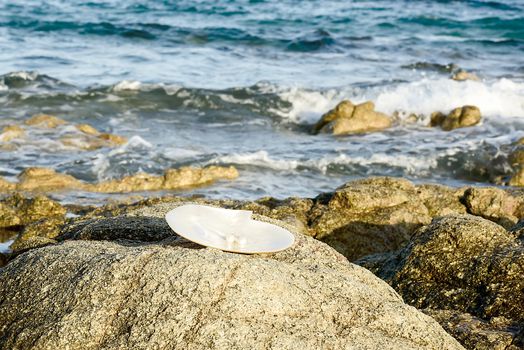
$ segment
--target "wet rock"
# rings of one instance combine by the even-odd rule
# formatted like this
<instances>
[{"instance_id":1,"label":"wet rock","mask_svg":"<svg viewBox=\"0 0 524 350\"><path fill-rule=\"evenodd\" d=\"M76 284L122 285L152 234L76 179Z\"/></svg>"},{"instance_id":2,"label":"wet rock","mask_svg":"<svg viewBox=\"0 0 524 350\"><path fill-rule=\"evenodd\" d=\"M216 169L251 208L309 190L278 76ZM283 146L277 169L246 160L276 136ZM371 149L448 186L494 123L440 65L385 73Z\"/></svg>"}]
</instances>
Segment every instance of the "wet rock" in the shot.
<instances>
[{"instance_id":1,"label":"wet rock","mask_svg":"<svg viewBox=\"0 0 524 350\"><path fill-rule=\"evenodd\" d=\"M350 100L345 100L340 103L332 110L323 115L313 128L313 133L324 132L328 132L335 135L356 134L380 130L390 127L392 123L391 118L382 113L374 111L375 105L370 101L355 105Z\"/></svg>"},{"instance_id":2,"label":"wet rock","mask_svg":"<svg viewBox=\"0 0 524 350\"><path fill-rule=\"evenodd\" d=\"M454 310L458 312L467 313L486 320L496 317L504 317L515 323L524 322L524 279L524 246L509 232L499 225L479 217L470 215L451 215L433 220L431 224L420 229L414 234L409 244L398 253L392 253L382 261L382 266L375 267L374 272L380 277L388 281L403 297L406 302L420 309L426 308Z\"/></svg>"},{"instance_id":3,"label":"wet rock","mask_svg":"<svg viewBox=\"0 0 524 350\"><path fill-rule=\"evenodd\" d=\"M17 125L9 125L5 127L4 127L1 134L0 135L0 141L3 142L8 142L14 139L21 138L25 137L25 130L19 126Z\"/></svg>"},{"instance_id":4,"label":"wet rock","mask_svg":"<svg viewBox=\"0 0 524 350\"><path fill-rule=\"evenodd\" d=\"M475 73L464 71L466 70L459 70L452 74L451 79L458 81L464 81L468 80L475 81L480 81L480 79Z\"/></svg>"},{"instance_id":5,"label":"wet rock","mask_svg":"<svg viewBox=\"0 0 524 350\"><path fill-rule=\"evenodd\" d=\"M12 190L15 188L15 184L12 183L0 177L0 192L7 192Z\"/></svg>"},{"instance_id":6,"label":"wet rock","mask_svg":"<svg viewBox=\"0 0 524 350\"><path fill-rule=\"evenodd\" d=\"M405 244L414 230L422 225L431 222L428 209L417 195L416 187L410 182L402 179L386 178L371 178L350 182L341 187L331 194L325 194L316 198L315 203L309 214L310 229L314 232L314 236L332 246L352 261L366 255L381 252L397 250Z\"/></svg>"},{"instance_id":7,"label":"wet rock","mask_svg":"<svg viewBox=\"0 0 524 350\"><path fill-rule=\"evenodd\" d=\"M325 348L396 349L462 349L460 345L431 318L404 304L399 296L385 283L366 270L351 264L329 247L309 237L297 234L295 246L280 253L256 255L232 254L213 249L202 249L176 237L155 243L95 241L69 241L33 250L20 255L0 271L0 308L1 328L0 347L21 349L56 348L82 349L161 348L223 349L266 348L307 349ZM152 233L158 226L150 221L140 226ZM134 222L117 224L131 227L138 223Z\"/></svg>"},{"instance_id":8,"label":"wet rock","mask_svg":"<svg viewBox=\"0 0 524 350\"><path fill-rule=\"evenodd\" d=\"M506 228L510 228L516 224L519 218L515 214L520 204L518 200L504 190L497 188L485 187L487 188L476 188L472 187L465 190L463 200L467 208L468 212L474 215L480 216L495 222Z\"/></svg>"},{"instance_id":9,"label":"wet rock","mask_svg":"<svg viewBox=\"0 0 524 350\"><path fill-rule=\"evenodd\" d=\"M112 180L95 185L90 190L100 192L129 192L134 191L163 190L168 190L198 186L208 184L220 179L226 179L231 180L238 177L238 171L233 167L208 166L204 168L184 167L177 169L170 169L165 172L163 176L158 176L146 174L138 174L125 177L119 180Z\"/></svg>"},{"instance_id":10,"label":"wet rock","mask_svg":"<svg viewBox=\"0 0 524 350\"><path fill-rule=\"evenodd\" d=\"M15 184L7 183L3 186L0 182L0 189L5 191L12 190L40 192L49 192L63 190L78 190L94 192L106 192L104 193L162 190L168 190L199 186L209 184L220 179L230 180L235 179L238 175L238 171L233 167L208 166L204 168L184 167L177 169L169 169L161 176L142 173L124 177L120 179L111 180L95 184L90 184L79 180L70 175L58 173L52 169L35 167L26 169L18 176L19 182Z\"/></svg>"},{"instance_id":11,"label":"wet rock","mask_svg":"<svg viewBox=\"0 0 524 350\"><path fill-rule=\"evenodd\" d=\"M98 138L107 142L113 145L122 145L126 143L127 143L127 139L124 137L118 135L107 133L103 133L98 135Z\"/></svg>"},{"instance_id":12,"label":"wet rock","mask_svg":"<svg viewBox=\"0 0 524 350\"><path fill-rule=\"evenodd\" d=\"M58 127L58 126L66 124L67 122L62 119L59 118L51 115L43 114L37 114L24 122L26 125L52 129Z\"/></svg>"},{"instance_id":13,"label":"wet rock","mask_svg":"<svg viewBox=\"0 0 524 350\"><path fill-rule=\"evenodd\" d=\"M511 322L503 317L496 317L489 321L483 320L466 313L462 313L449 310L436 310L426 309L422 311L430 316L440 323L443 328L463 345L466 349L485 350L515 350L522 349L524 345L519 334L524 329L523 325L512 324Z\"/></svg>"},{"instance_id":14,"label":"wet rock","mask_svg":"<svg viewBox=\"0 0 524 350\"><path fill-rule=\"evenodd\" d=\"M31 167L33 168L28 168L21 172L18 177L19 181L16 186L17 190L26 191L33 191L44 192L53 191L61 189L79 189L83 190L87 188L87 184L77 179L70 175L58 173L51 169L47 168Z\"/></svg>"},{"instance_id":15,"label":"wet rock","mask_svg":"<svg viewBox=\"0 0 524 350\"><path fill-rule=\"evenodd\" d=\"M55 217L64 217L66 212L65 208L55 201L43 196L37 196L33 198L26 198L19 194L16 194L0 200L0 205L3 206L1 213L11 218L9 220L15 223L10 225L3 225L0 227L19 226L23 226L37 221L41 219Z\"/></svg>"},{"instance_id":16,"label":"wet rock","mask_svg":"<svg viewBox=\"0 0 524 350\"><path fill-rule=\"evenodd\" d=\"M481 114L479 108L475 106L464 106L453 109L448 115L446 115L440 112L436 112L431 115L430 127L440 126L444 131L450 131L454 129L473 126L479 123L481 119Z\"/></svg>"},{"instance_id":17,"label":"wet rock","mask_svg":"<svg viewBox=\"0 0 524 350\"><path fill-rule=\"evenodd\" d=\"M509 182L509 185L512 186L516 186L520 187L524 186L524 167L519 169L518 169L514 175L511 178Z\"/></svg>"},{"instance_id":18,"label":"wet rock","mask_svg":"<svg viewBox=\"0 0 524 350\"><path fill-rule=\"evenodd\" d=\"M75 125L75 128L81 132L88 135L92 135L95 136L100 134L100 132L89 124L79 124Z\"/></svg>"},{"instance_id":19,"label":"wet rock","mask_svg":"<svg viewBox=\"0 0 524 350\"><path fill-rule=\"evenodd\" d=\"M95 150L106 147L113 147L115 146L97 137L93 137L86 135L67 135L60 138L60 142L64 145L70 147L77 148L83 150L90 151Z\"/></svg>"},{"instance_id":20,"label":"wet rock","mask_svg":"<svg viewBox=\"0 0 524 350\"><path fill-rule=\"evenodd\" d=\"M22 221L15 210L10 206L2 202L0 202L0 228L6 228L18 226L22 224Z\"/></svg>"}]
</instances>

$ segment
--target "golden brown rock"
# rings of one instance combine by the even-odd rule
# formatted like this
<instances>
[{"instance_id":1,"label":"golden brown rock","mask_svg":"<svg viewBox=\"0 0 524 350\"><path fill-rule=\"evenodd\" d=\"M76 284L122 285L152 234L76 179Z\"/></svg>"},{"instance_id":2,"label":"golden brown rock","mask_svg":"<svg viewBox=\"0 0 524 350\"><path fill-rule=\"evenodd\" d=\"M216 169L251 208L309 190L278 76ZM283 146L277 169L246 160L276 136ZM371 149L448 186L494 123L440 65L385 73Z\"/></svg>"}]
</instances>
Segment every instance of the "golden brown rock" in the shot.
<instances>
[{"instance_id":1,"label":"golden brown rock","mask_svg":"<svg viewBox=\"0 0 524 350\"><path fill-rule=\"evenodd\" d=\"M98 136L99 139L107 141L110 143L114 145L122 145L126 143L127 141L128 140L124 137L108 133L103 133L99 135Z\"/></svg>"},{"instance_id":2,"label":"golden brown rock","mask_svg":"<svg viewBox=\"0 0 524 350\"><path fill-rule=\"evenodd\" d=\"M46 128L57 128L55 127L68 123L62 119L59 118L51 115L43 114L38 114L25 121L25 125L36 126Z\"/></svg>"},{"instance_id":3,"label":"golden brown rock","mask_svg":"<svg viewBox=\"0 0 524 350\"><path fill-rule=\"evenodd\" d=\"M3 192L7 192L15 189L16 185L0 177L0 193Z\"/></svg>"},{"instance_id":4,"label":"golden brown rock","mask_svg":"<svg viewBox=\"0 0 524 350\"><path fill-rule=\"evenodd\" d=\"M516 172L511 178L509 182L509 185L512 186L524 186L524 168L521 168L516 171Z\"/></svg>"},{"instance_id":5,"label":"golden brown rock","mask_svg":"<svg viewBox=\"0 0 524 350\"><path fill-rule=\"evenodd\" d=\"M4 142L8 142L14 139L19 138L23 138L25 135L25 130L19 126L17 125L9 125L5 127L4 127L2 131L2 134L0 134L0 141Z\"/></svg>"},{"instance_id":6,"label":"golden brown rock","mask_svg":"<svg viewBox=\"0 0 524 350\"><path fill-rule=\"evenodd\" d=\"M100 134L98 130L95 129L95 128L88 124L79 124L75 125L76 129L80 131L85 134L90 135L98 135Z\"/></svg>"},{"instance_id":7,"label":"golden brown rock","mask_svg":"<svg viewBox=\"0 0 524 350\"><path fill-rule=\"evenodd\" d=\"M481 119L481 114L479 108L475 106L464 106L453 109L447 116L439 112L434 112L431 116L430 126L440 126L443 130L448 131L459 128L467 127L475 125L479 123Z\"/></svg>"},{"instance_id":8,"label":"golden brown rock","mask_svg":"<svg viewBox=\"0 0 524 350\"><path fill-rule=\"evenodd\" d=\"M238 175L238 171L233 167L226 167L210 166L205 168L184 167L177 169L168 169L163 176L157 176L143 173L125 177L118 180L112 180L93 185L90 189L97 192L126 192L139 191L162 190L168 190L198 186L210 183L220 179L235 179Z\"/></svg>"},{"instance_id":9,"label":"golden brown rock","mask_svg":"<svg viewBox=\"0 0 524 350\"><path fill-rule=\"evenodd\" d=\"M0 182L0 192L6 192L12 190L40 192L48 192L73 189L86 191L111 193L116 192L150 191L157 190L169 190L190 187L205 185L221 179L230 180L235 179L238 175L238 171L233 167L208 166L204 168L188 167L184 167L177 169L168 169L162 176L141 173L95 184L90 184L77 179L70 175L58 173L52 169L35 167L26 169L18 176L19 182L15 184L6 181Z\"/></svg>"},{"instance_id":10,"label":"golden brown rock","mask_svg":"<svg viewBox=\"0 0 524 350\"><path fill-rule=\"evenodd\" d=\"M86 184L70 175L57 173L53 169L33 167L25 169L18 177L20 182L17 185L17 189L23 191L28 191L43 192L54 191L64 189L86 189Z\"/></svg>"},{"instance_id":11,"label":"golden brown rock","mask_svg":"<svg viewBox=\"0 0 524 350\"><path fill-rule=\"evenodd\" d=\"M451 76L451 79L458 81L464 81L468 80L475 81L480 81L480 78L474 73L469 72L462 70L460 70L456 72Z\"/></svg>"},{"instance_id":12,"label":"golden brown rock","mask_svg":"<svg viewBox=\"0 0 524 350\"><path fill-rule=\"evenodd\" d=\"M313 133L317 133L321 131L326 131L335 135L356 134L380 130L390 127L392 123L391 118L382 113L374 111L375 105L370 100L355 106L350 100L345 100L340 103L332 110L323 115L313 128Z\"/></svg>"}]
</instances>

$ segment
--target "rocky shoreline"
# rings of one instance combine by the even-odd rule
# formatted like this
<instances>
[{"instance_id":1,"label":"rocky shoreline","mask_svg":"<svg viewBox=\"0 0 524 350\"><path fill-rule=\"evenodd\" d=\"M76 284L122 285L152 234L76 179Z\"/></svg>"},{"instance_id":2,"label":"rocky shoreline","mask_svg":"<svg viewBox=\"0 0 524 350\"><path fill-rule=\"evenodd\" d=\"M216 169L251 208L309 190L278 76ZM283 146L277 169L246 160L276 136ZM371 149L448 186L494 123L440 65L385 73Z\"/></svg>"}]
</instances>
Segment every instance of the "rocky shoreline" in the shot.
<instances>
[{"instance_id":1,"label":"rocky shoreline","mask_svg":"<svg viewBox=\"0 0 524 350\"><path fill-rule=\"evenodd\" d=\"M461 348L443 329L468 349L518 349L524 347L524 281L524 243L523 238L524 190L489 187L452 188L439 185L416 185L404 179L381 177L354 181L315 198L261 199L256 201L210 200L203 198L165 197L124 204L109 204L99 208L62 205L45 196L27 198L17 193L1 200L0 228L18 234L11 253L0 258L5 267L0 270L0 319L6 320L0 329L2 346L21 348L60 347L67 343L73 348L166 347L192 346L196 348L221 347L256 347L312 348L319 347L346 348L350 343L356 348L407 348L448 349ZM261 256L242 256L201 248L176 236L166 225L162 216L172 208L188 201L221 206L227 208L253 210L262 220L274 220L295 232L298 243L289 251ZM44 300L48 307L42 308L39 300ZM432 316L440 325L422 313Z\"/></svg>"}]
</instances>

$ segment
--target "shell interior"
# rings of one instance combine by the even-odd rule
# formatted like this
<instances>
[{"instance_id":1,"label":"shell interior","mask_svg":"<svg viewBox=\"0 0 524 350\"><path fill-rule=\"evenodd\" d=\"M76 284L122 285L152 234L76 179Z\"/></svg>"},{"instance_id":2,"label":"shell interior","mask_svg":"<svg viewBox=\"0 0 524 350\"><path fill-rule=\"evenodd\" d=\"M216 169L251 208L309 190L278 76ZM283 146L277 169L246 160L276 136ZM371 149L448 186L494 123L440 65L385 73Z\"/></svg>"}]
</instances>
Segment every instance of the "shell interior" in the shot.
<instances>
[{"instance_id":1,"label":"shell interior","mask_svg":"<svg viewBox=\"0 0 524 350\"><path fill-rule=\"evenodd\" d=\"M252 254L253 253L267 253L281 251L291 246L294 242L294 237L292 233L282 227L265 222L252 220L252 211L227 209L195 204L186 204L178 207L168 212L165 217L168 224L176 233L185 238L201 245L232 252Z\"/></svg>"}]
</instances>

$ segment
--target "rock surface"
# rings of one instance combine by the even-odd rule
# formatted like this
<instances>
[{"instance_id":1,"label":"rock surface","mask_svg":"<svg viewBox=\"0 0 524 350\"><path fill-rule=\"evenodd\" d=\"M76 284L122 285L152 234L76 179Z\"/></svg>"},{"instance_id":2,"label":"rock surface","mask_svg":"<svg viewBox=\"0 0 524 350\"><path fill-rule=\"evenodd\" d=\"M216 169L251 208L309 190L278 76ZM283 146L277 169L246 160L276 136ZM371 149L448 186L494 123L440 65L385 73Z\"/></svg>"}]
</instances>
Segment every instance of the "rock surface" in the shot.
<instances>
[{"instance_id":1,"label":"rock surface","mask_svg":"<svg viewBox=\"0 0 524 350\"><path fill-rule=\"evenodd\" d=\"M448 310L437 310L427 309L423 311L439 322L447 332L454 336L466 349L485 350L518 350L524 348L524 334L519 326L513 324L503 317L498 317L488 321L483 320L466 313L462 313Z\"/></svg>"},{"instance_id":2,"label":"rock surface","mask_svg":"<svg viewBox=\"0 0 524 350\"><path fill-rule=\"evenodd\" d=\"M474 73L465 71L465 70L460 69L452 74L451 79L458 81L464 81L468 80L475 81L480 81L480 78Z\"/></svg>"},{"instance_id":3,"label":"rock surface","mask_svg":"<svg viewBox=\"0 0 524 350\"><path fill-rule=\"evenodd\" d=\"M390 117L382 113L374 111L375 105L370 101L355 105L350 100L344 100L338 104L335 108L324 114L313 128L313 133L324 132L328 132L337 135L358 134L385 129L391 126L392 122Z\"/></svg>"},{"instance_id":4,"label":"rock surface","mask_svg":"<svg viewBox=\"0 0 524 350\"><path fill-rule=\"evenodd\" d=\"M512 343L521 343L524 328L524 243L518 239L518 230L511 232L492 222L476 216L468 215L451 215L435 219L431 224L420 229L414 234L408 246L397 252L364 258L359 262L373 271L380 277L389 282L403 297L407 303L421 309L444 310L453 310L459 313L467 313L484 321L483 329L497 330L488 324L501 317L514 327L511 337L501 334ZM466 339L475 336L476 328L470 331L462 328L450 332L474 332L461 335ZM455 322L455 326L460 327L461 322Z\"/></svg>"},{"instance_id":5,"label":"rock surface","mask_svg":"<svg viewBox=\"0 0 524 350\"><path fill-rule=\"evenodd\" d=\"M225 349L315 349L322 348L347 349L462 349L460 345L432 319L404 303L388 285L363 268L351 264L329 247L311 238L298 234L295 246L283 252L263 255L243 255L227 253L212 249L204 249L177 237L147 243L137 240L137 234L126 235L126 229L135 232L147 231L148 238L154 232L165 232L153 219L141 218L121 218L113 226L120 232L118 241L66 241L60 244L32 250L18 256L0 271L0 348L35 349L65 348L72 349L140 349L151 348L174 349ZM115 239L111 232L102 226L91 228L89 238ZM141 219L141 230L135 229Z\"/></svg>"},{"instance_id":6,"label":"rock surface","mask_svg":"<svg viewBox=\"0 0 524 350\"><path fill-rule=\"evenodd\" d=\"M431 115L430 127L440 126L444 131L450 131L454 129L468 127L473 126L479 123L481 119L481 114L479 108L475 106L464 106L453 109L448 115L446 115L440 112L436 112Z\"/></svg>"},{"instance_id":7,"label":"rock surface","mask_svg":"<svg viewBox=\"0 0 524 350\"><path fill-rule=\"evenodd\" d=\"M19 183L11 183L5 182L5 186L0 183L0 191L10 191L14 190L21 191L48 192L63 190L80 190L84 191L109 193L160 190L170 190L205 185L221 179L231 180L238 177L238 171L233 167L208 166L203 168L189 167L182 167L178 169L167 169L163 176L140 173L113 180L92 184L81 181L69 175L57 173L53 169L45 168L29 168L20 173L18 177Z\"/></svg>"},{"instance_id":8,"label":"rock surface","mask_svg":"<svg viewBox=\"0 0 524 350\"><path fill-rule=\"evenodd\" d=\"M37 114L26 120L24 123L29 126L35 126L43 128L50 128L52 129L64 124L68 123L66 121L55 116L44 114Z\"/></svg>"},{"instance_id":9,"label":"rock surface","mask_svg":"<svg viewBox=\"0 0 524 350\"><path fill-rule=\"evenodd\" d=\"M21 138L25 137L25 130L19 126L17 125L9 125L5 127L4 127L1 134L0 135L0 141L3 142L8 142L14 139Z\"/></svg>"}]
</instances>

